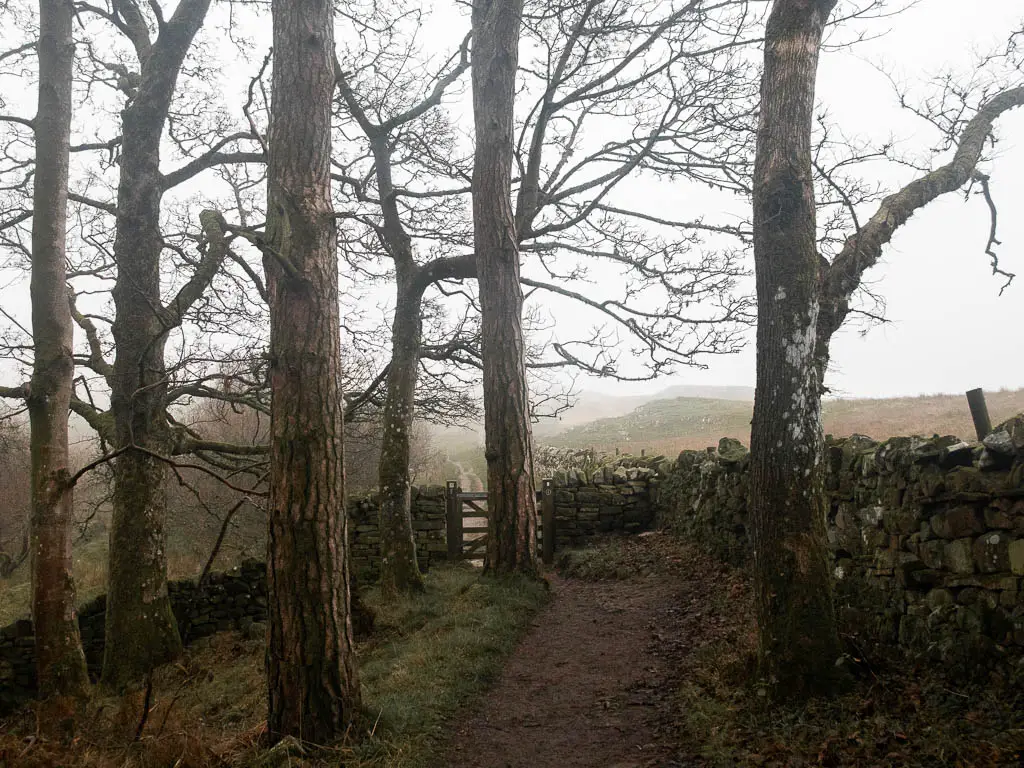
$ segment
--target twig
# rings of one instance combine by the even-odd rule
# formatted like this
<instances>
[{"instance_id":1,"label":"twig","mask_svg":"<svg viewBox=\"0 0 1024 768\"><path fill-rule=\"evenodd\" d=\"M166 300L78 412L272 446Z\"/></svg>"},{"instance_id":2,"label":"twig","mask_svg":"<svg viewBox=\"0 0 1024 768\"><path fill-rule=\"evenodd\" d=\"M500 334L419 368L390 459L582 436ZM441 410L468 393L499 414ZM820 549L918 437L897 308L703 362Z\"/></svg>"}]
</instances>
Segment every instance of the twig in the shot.
<instances>
[{"instance_id":1,"label":"twig","mask_svg":"<svg viewBox=\"0 0 1024 768\"><path fill-rule=\"evenodd\" d=\"M990 257L994 276L1001 275L1007 279L1000 289L999 293L1000 297L1017 276L1000 268L998 256L994 251L994 247L1002 244L997 238L997 218L998 212L991 194L989 176L979 172L975 172L973 178L981 188L981 193L985 200L990 212L990 229L984 253Z\"/></svg>"},{"instance_id":2,"label":"twig","mask_svg":"<svg viewBox=\"0 0 1024 768\"><path fill-rule=\"evenodd\" d=\"M64 490L74 487L81 478L90 471L103 464L108 463L134 446L127 445L103 456L87 464L64 482Z\"/></svg>"},{"instance_id":3,"label":"twig","mask_svg":"<svg viewBox=\"0 0 1024 768\"><path fill-rule=\"evenodd\" d=\"M250 500L247 495L239 500L226 514L214 546L201 574L198 583L200 587L204 585L215 560L218 555L224 539L226 535L228 527L234 515L244 504ZM264 473L257 481L255 486L258 486L266 477L268 473Z\"/></svg>"},{"instance_id":4,"label":"twig","mask_svg":"<svg viewBox=\"0 0 1024 768\"><path fill-rule=\"evenodd\" d=\"M179 686L177 690L168 705L166 709L155 737L159 738L163 733L171 712L173 708L184 692L186 688L193 680L193 676L189 674L188 670L179 664L178 667L186 672L186 677Z\"/></svg>"}]
</instances>

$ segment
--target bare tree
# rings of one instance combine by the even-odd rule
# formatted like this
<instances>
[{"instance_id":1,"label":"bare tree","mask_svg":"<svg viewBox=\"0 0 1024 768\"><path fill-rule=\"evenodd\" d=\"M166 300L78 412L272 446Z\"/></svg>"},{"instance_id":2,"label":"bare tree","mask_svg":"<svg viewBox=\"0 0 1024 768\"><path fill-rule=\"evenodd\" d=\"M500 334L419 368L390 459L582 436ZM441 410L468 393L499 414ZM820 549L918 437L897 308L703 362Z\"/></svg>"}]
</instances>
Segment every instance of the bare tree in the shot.
<instances>
[{"instance_id":1,"label":"bare tree","mask_svg":"<svg viewBox=\"0 0 1024 768\"><path fill-rule=\"evenodd\" d=\"M39 82L38 109L33 123L36 155L33 202L31 299L34 368L27 399L31 428L32 492L31 540L32 570L32 612L40 695L83 696L88 690L89 682L77 618L71 551L73 524L73 490L69 465L68 418L75 366L73 356L73 323L68 302L65 269L74 46L72 34L73 8L64 0L39 0Z\"/></svg>"},{"instance_id":2,"label":"bare tree","mask_svg":"<svg viewBox=\"0 0 1024 768\"><path fill-rule=\"evenodd\" d=\"M851 297L860 285L865 270L875 264L895 231L922 207L943 194L959 189L978 176L977 167L997 117L1024 103L1024 86L999 87L984 91L971 118L962 110L945 126L954 155L948 163L921 176L882 200L876 212L847 239L831 263L820 254L812 160L812 135L817 64L823 33L836 0L775 0L767 25L760 119L753 193L755 261L758 299L757 386L751 441L752 463L751 498L760 655L763 673L779 695L794 696L833 691L840 677L836 665L840 652L833 607L825 537L824 463L820 405L831 337L849 314ZM1013 78L1022 81L1019 65ZM987 251L996 243L992 233ZM849 211L856 226L856 210Z\"/></svg>"},{"instance_id":3,"label":"bare tree","mask_svg":"<svg viewBox=\"0 0 1024 768\"><path fill-rule=\"evenodd\" d=\"M179 71L209 8L209 0L183 0L169 18L158 24L159 34L152 40L146 18L134 1L118 3L112 21L132 42L140 69L123 116L114 256L118 269L113 294L116 315L112 327L116 356L108 375L114 424L114 449L121 451L114 468L113 518L111 523L106 622L106 645L103 682L118 689L180 653L181 644L166 589L165 479L166 465L160 458L170 452L165 407L167 382L164 348L169 331L181 323L183 313L219 266L216 262L201 265L195 276L167 306L163 304L160 287L160 261L164 243L160 227L160 204L166 182L159 168L160 146ZM210 255L224 256L211 248Z\"/></svg>"},{"instance_id":4,"label":"bare tree","mask_svg":"<svg viewBox=\"0 0 1024 768\"><path fill-rule=\"evenodd\" d=\"M347 547L347 516L344 509L343 410L336 231L331 198L331 102L335 87L333 5L327 0L273 0L274 54L269 150L267 243L264 252L271 321L270 376L272 391L271 462L268 541L269 635L267 650L268 728L274 739L290 735L321 745L341 738L357 713L360 699L353 647Z\"/></svg>"},{"instance_id":5,"label":"bare tree","mask_svg":"<svg viewBox=\"0 0 1024 768\"><path fill-rule=\"evenodd\" d=\"M393 157L400 147L410 145L408 134L398 141L398 134L416 133L416 140L424 140L414 124L426 113L439 104L446 90L468 67L468 44L467 40L454 63L447 65L426 97L399 113L379 122L371 117L338 65L339 91L348 113L364 134L372 156L381 223L373 227L384 251L394 264L396 300L391 339L391 355L386 371L386 381L380 425L382 438L379 465L381 559L380 584L384 595L423 590L422 579L418 566L410 512L410 451L417 386L423 349L424 292L438 279L445 263L443 259L433 259L424 264L417 263L412 238L407 230L394 179ZM358 180L342 175L361 198L367 197Z\"/></svg>"},{"instance_id":6,"label":"bare tree","mask_svg":"<svg viewBox=\"0 0 1024 768\"><path fill-rule=\"evenodd\" d=\"M520 194L523 251L537 267L523 282L531 293L571 299L611 325L584 338L566 338L535 310L526 314L542 321L527 340L527 367L541 373L577 368L604 375L635 376L619 368L612 349L622 332L648 360L641 378L665 371L674 363L696 364L699 354L737 348L731 325L748 319L745 300L725 297L742 271L734 258L703 254L688 264L698 245L694 234L719 229L743 242L742 229L660 220L613 198L617 186L634 173L684 174L706 182L713 168L724 168L735 147L703 124L729 78L728 53L743 39L705 40L714 26L704 13L662 12L649 2L641 12L620 1L609 5L569 3L528 11L525 29L541 59L520 70L538 101L528 109L516 134L516 164L531 194ZM478 299L459 281L476 276L468 210L471 164L445 118L441 100L465 68L464 45L428 79L386 40L338 78L343 130L336 137L333 177L337 180L342 253L360 279L370 270L353 256L358 250L373 258L413 252L415 270L402 267L401 309L420 311L420 365L389 364L390 355L375 353L377 371L347 394L347 411L449 420L472 411L471 389L481 366ZM214 451L233 447L179 421L178 405L197 398L229 399L243 407L266 407L258 361L264 343L258 331L228 354L227 366L251 370L229 397L207 384L221 366L222 350L202 348L203 339L235 332L241 316L247 328L259 329L265 288L229 242L238 237L257 241L262 202L253 193L262 173L255 165L222 171L236 196L239 224L228 225L222 283L211 282L189 310L189 325L169 326L183 340L163 355L180 359L165 365L165 450L151 450L147 457L177 471L178 457L191 452L205 465ZM172 189L202 170L230 162L262 163L262 153L230 150L241 139L259 143L263 88L260 76L255 77L243 112L250 130L226 133L223 126L205 127L188 113L197 97L187 96L167 113L168 137L189 162L163 176L163 188ZM87 372L72 406L118 451L112 412L97 409L91 387L103 388L112 370L106 327L115 317L80 307L75 313L89 346L76 360ZM74 277L93 280L116 274L106 218L117 215L118 204L95 178L76 199L79 234L96 258L76 264ZM89 6L82 15L99 19L132 45L112 63L89 46L87 83L115 88L130 104L146 73L133 71L136 38L126 37L122 13L99 15ZM189 232L179 207L173 227L164 226L161 271L171 280L172 263L189 274L205 263L207 237ZM107 170L117 172L122 138L99 135L75 149L94 153ZM582 139L584 120L618 125L622 136L601 151ZM415 340L406 315L386 329L401 358ZM595 281L587 276L590 261L617 265L629 277ZM260 445L235 446L251 478L259 477ZM536 417L545 401L560 409L567 398L534 393L531 416ZM738 97L714 114L742 121L746 108ZM669 93L681 107L665 120L654 106ZM404 430L385 430L395 449L384 453L401 458ZM386 488L407 485L400 460L387 472L405 482L382 482ZM238 268L257 290L241 289L228 270ZM461 306L454 322L444 321L443 300ZM605 284L623 286L621 297L600 296ZM388 387L389 380L416 384L411 405L407 387ZM161 26L148 7L138 9L157 32ZM359 344L363 335L346 317L346 332ZM705 301L722 312L705 314L690 310ZM221 472L240 471L233 461L219 459ZM652 291L664 297L664 304L652 310ZM417 290L409 292L406 279L415 272ZM678 84L693 79L694 87L680 90ZM678 64L704 61L696 70ZM396 530L409 528L400 515ZM684 41L702 41L682 51Z\"/></svg>"},{"instance_id":7,"label":"bare tree","mask_svg":"<svg viewBox=\"0 0 1024 768\"><path fill-rule=\"evenodd\" d=\"M263 161L262 152L229 152L224 149L250 133L215 137L202 153L206 133L176 107L177 84L210 2L182 2L166 19L158 3L143 5L127 0L107 9L88 4L77 6L78 16L93 37L85 36L80 70L85 89L112 88L124 109L114 110L121 134L71 146L74 153L95 153L98 163L78 181L82 189L69 195L76 206L76 252L70 277L85 283L85 290L71 292L71 316L84 332L86 350L75 354L75 363L87 372L75 378L79 391L72 395L70 408L96 430L106 461L113 462L113 518L111 530L105 681L119 688L180 651L180 642L166 594L165 477L167 467L178 468L172 457L233 448L207 440L174 420L174 402L204 393L205 366L229 364L196 352L169 369L165 360L170 334L184 326L190 311L215 334L222 318L205 297L230 252L217 214L199 215L203 233L165 234L161 218L164 194L210 168L226 163ZM186 158L199 146L201 153L168 174L159 167L165 132ZM5 244L14 254L22 249L15 217L0 225ZM112 284L113 314L91 298ZM168 278L168 254L180 259L186 279ZM266 452L250 445L233 447L242 456ZM110 406L104 411L100 401L109 392ZM105 175L116 173L116 191ZM161 294L168 284L173 288L168 299ZM196 376L187 386L180 386L188 375ZM90 307L80 306L84 295Z\"/></svg>"},{"instance_id":8,"label":"bare tree","mask_svg":"<svg viewBox=\"0 0 1024 768\"><path fill-rule=\"evenodd\" d=\"M598 375L643 379L669 371L674 364L699 365L699 355L738 349L737 328L750 320L749 303L734 289L744 270L729 249L692 258L706 232L735 239L741 247L748 232L737 226L660 219L630 202L614 200L617 186L638 173L653 173L734 188L745 174L744 140L731 135L753 112L753 80L733 52L749 41L742 17L735 22L740 32L720 33L743 3L730 3L714 18L696 3L664 11L655 3L541 4L526 11L524 29L536 56L518 70L526 83L518 96L534 98L516 130L517 236L537 267L521 282L531 292L574 302L607 326L578 339L536 324L526 354L529 371L583 370ZM442 101L465 67L464 47L424 82L422 65L409 66L413 55L402 43L395 19L388 16L360 35L368 51L345 55L350 72L338 76L344 114L364 143L354 148L343 120L333 175L345 195L339 215L348 228L361 223L364 232L343 235L344 247L397 258L395 272L399 287L388 381L403 377L405 396L389 388L387 410L411 418L412 385L416 383L415 357L481 369L479 325L459 322L446 339L421 343L412 318L427 311L422 291L435 284L444 297L462 297L475 315L480 303L463 287L444 283L477 276L470 234L461 202L470 192L470 171L445 120ZM396 481L407 429L384 429L390 446L381 465L381 487L395 490L396 504L387 506L398 547L387 546L389 565L413 575L408 514L392 515L405 482ZM639 372L618 367L617 344L635 344L633 359L644 361ZM584 138L590 124L606 135L612 126L616 140L598 146ZM620 274L596 284L589 276L592 264ZM545 410L534 396L531 417ZM624 288L619 296L605 284Z\"/></svg>"}]
</instances>

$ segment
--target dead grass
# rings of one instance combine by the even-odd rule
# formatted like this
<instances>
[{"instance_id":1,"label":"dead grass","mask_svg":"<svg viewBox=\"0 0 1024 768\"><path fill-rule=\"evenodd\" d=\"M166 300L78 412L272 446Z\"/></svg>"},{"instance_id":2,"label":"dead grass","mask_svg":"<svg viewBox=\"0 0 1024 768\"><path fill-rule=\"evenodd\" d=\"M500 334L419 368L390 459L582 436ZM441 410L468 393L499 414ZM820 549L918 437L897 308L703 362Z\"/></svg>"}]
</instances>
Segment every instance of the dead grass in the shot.
<instances>
[{"instance_id":1,"label":"dead grass","mask_svg":"<svg viewBox=\"0 0 1024 768\"><path fill-rule=\"evenodd\" d=\"M664 569L666 554L652 547L645 547L640 543L653 534L641 534L636 537L610 536L596 540L587 546L566 551L559 556L557 564L559 570L563 575L588 581L611 580L622 580L649 576Z\"/></svg>"},{"instance_id":2,"label":"dead grass","mask_svg":"<svg viewBox=\"0 0 1024 768\"><path fill-rule=\"evenodd\" d=\"M0 737L0 768L50 768L54 766L105 768L275 768L279 766L346 766L350 768L414 768L432 765L432 751L444 732L445 723L468 698L485 688L495 677L534 613L547 600L544 584L512 580L482 579L477 570L465 566L435 568L427 577L427 594L383 606L371 589L365 599L378 610L376 634L358 649L365 710L347 745L304 755L298 748L265 749L265 699L262 640L247 640L235 632L216 635L208 645L192 649L181 663L164 667L155 675L149 713L139 739L135 738L144 709L144 690L119 698L97 695L88 703L73 742L37 732L37 713L46 723L46 713L25 711L7 722Z\"/></svg>"},{"instance_id":3,"label":"dead grass","mask_svg":"<svg viewBox=\"0 0 1024 768\"><path fill-rule=\"evenodd\" d=\"M820 699L801 705L769 704L753 685L754 647L751 643L722 643L704 649L685 672L679 694L678 719L683 756L694 766L805 766L913 768L1020 766L1024 751L1024 717L1021 693L1000 685L978 685L970 689L953 688L938 670L903 665L867 670L849 692L831 700Z\"/></svg>"},{"instance_id":4,"label":"dead grass","mask_svg":"<svg viewBox=\"0 0 1024 768\"><path fill-rule=\"evenodd\" d=\"M610 453L617 450L638 456L644 449L648 456L662 455L673 457L683 450L698 450L717 445L721 437L732 437L749 446L751 404L706 400L683 399L673 406L673 401L660 401L656 417L650 415L658 401L646 407L649 414L642 422L633 414L578 427L545 440L551 444L565 447L588 448ZM974 438L974 428L965 397L959 394L937 394L898 398L860 399L828 399L823 404L823 426L826 433L841 437L857 433L884 440L894 436L952 434L967 439ZM993 425L1024 411L1024 389L1004 390L985 392Z\"/></svg>"}]
</instances>

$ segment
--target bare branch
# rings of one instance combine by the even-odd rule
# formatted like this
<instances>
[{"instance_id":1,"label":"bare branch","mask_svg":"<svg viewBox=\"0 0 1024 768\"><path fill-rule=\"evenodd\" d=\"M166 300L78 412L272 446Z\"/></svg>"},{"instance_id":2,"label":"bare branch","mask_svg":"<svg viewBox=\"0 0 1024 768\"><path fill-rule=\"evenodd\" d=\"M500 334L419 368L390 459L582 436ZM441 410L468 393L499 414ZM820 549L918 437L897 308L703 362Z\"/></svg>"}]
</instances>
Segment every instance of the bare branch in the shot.
<instances>
[{"instance_id":1,"label":"bare branch","mask_svg":"<svg viewBox=\"0 0 1024 768\"><path fill-rule=\"evenodd\" d=\"M823 310L819 323L819 340L827 340L841 325L849 309L850 297L860 284L865 271L876 264L884 247L891 239L896 230L921 208L943 194L959 189L971 179L996 119L1005 113L1024 104L1024 86L1002 91L983 104L961 133L955 154L949 163L911 182L899 191L885 198L875 213L859 232L848 238L842 250L825 273L821 287Z\"/></svg>"}]
</instances>

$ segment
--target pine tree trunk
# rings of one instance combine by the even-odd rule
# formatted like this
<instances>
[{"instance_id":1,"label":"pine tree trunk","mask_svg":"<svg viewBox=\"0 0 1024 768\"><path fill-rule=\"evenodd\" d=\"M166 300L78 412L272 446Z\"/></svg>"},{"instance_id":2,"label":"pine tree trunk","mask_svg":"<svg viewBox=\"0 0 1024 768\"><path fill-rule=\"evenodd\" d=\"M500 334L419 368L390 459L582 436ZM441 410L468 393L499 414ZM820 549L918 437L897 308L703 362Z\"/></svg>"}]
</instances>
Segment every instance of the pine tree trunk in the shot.
<instances>
[{"instance_id":1,"label":"pine tree trunk","mask_svg":"<svg viewBox=\"0 0 1024 768\"><path fill-rule=\"evenodd\" d=\"M36 157L33 204L31 290L34 361L28 404L31 426L32 502L31 535L32 571L32 608L40 695L83 695L89 683L77 619L72 568L73 491L69 484L68 416L74 376L73 327L66 282L66 227L74 49L72 33L72 6L62 0L40 0L39 73L38 111L35 120Z\"/></svg>"},{"instance_id":2,"label":"pine tree trunk","mask_svg":"<svg viewBox=\"0 0 1024 768\"><path fill-rule=\"evenodd\" d=\"M423 590L423 581L418 565L411 515L410 442L414 416L414 400L418 373L422 328L421 314L422 294L413 283L416 267L399 261L396 265L397 299L392 337L392 357L389 371L383 412L379 477L380 502L379 521L381 548L380 588L385 596Z\"/></svg>"},{"instance_id":3,"label":"pine tree trunk","mask_svg":"<svg viewBox=\"0 0 1024 768\"><path fill-rule=\"evenodd\" d=\"M511 198L514 91L523 0L474 0L472 14L473 51L472 80L476 146L473 177L474 235L482 319L483 386L485 413L485 453L488 470L488 540L484 570L491 573L517 572L535 574L537 570L535 489L532 473L532 451L522 318L523 298L519 280L520 269L516 227Z\"/></svg>"},{"instance_id":4,"label":"pine tree trunk","mask_svg":"<svg viewBox=\"0 0 1024 768\"><path fill-rule=\"evenodd\" d=\"M343 462L343 402L340 373L340 328L335 229L330 191L331 103L335 82L332 4L327 0L273 0L274 65L269 146L267 248L264 258L270 297L272 417L268 552L268 571L270 631L267 652L268 728L274 740L288 735L325 745L341 737L357 712L360 698L352 645Z\"/></svg>"},{"instance_id":5,"label":"pine tree trunk","mask_svg":"<svg viewBox=\"0 0 1024 768\"><path fill-rule=\"evenodd\" d=\"M760 658L764 675L779 696L799 696L833 691L838 679L836 662L840 654L825 536L824 452L820 412L822 384L815 356L819 302L819 268L811 158L811 136L817 63L822 31L835 0L776 0L767 26L754 188L754 235L758 312L757 339L757 383L751 441L752 473L751 501Z\"/></svg>"},{"instance_id":6,"label":"pine tree trunk","mask_svg":"<svg viewBox=\"0 0 1024 768\"><path fill-rule=\"evenodd\" d=\"M152 668L179 656L183 648L167 594L166 535L166 465L152 454L166 456L171 444L165 409L168 382L164 356L168 333L181 322L161 301L160 264L163 245L160 217L164 180L159 169L161 139L180 69L195 36L205 19L211 0L182 0L160 29L158 37L142 58L140 87L122 114L122 136L114 256L118 269L114 290L115 319L112 328L116 352L110 384L116 447L136 446L115 459L113 477L113 513L111 522L103 683L117 690L144 677Z\"/></svg>"}]
</instances>

